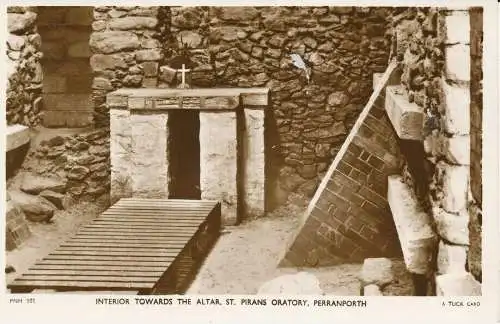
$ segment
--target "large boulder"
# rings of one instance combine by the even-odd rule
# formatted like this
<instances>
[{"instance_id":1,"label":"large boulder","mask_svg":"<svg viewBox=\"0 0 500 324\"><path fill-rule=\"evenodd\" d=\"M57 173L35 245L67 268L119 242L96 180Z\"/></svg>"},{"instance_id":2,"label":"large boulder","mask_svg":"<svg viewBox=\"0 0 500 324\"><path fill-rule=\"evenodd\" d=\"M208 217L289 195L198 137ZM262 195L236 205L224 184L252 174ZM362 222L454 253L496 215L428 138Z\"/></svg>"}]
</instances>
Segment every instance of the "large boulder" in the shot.
<instances>
[{"instance_id":1,"label":"large boulder","mask_svg":"<svg viewBox=\"0 0 500 324\"><path fill-rule=\"evenodd\" d=\"M66 188L66 180L64 179L53 177L48 177L40 176L32 174L26 174L23 179L20 189L24 192L30 194L38 194L44 190L48 190L59 193L64 193Z\"/></svg>"},{"instance_id":2,"label":"large boulder","mask_svg":"<svg viewBox=\"0 0 500 324\"><path fill-rule=\"evenodd\" d=\"M124 31L106 31L104 32L97 32L92 34L89 43L91 48L94 53L99 53L108 54L117 52L125 50L136 49L140 47L140 43L139 39L136 34L132 32Z\"/></svg>"},{"instance_id":3,"label":"large boulder","mask_svg":"<svg viewBox=\"0 0 500 324\"><path fill-rule=\"evenodd\" d=\"M11 198L21 209L25 214L27 219L34 222L47 222L53 217L54 211L58 208L49 201L43 197L27 194L21 191L16 190L12 190L9 192Z\"/></svg>"},{"instance_id":4,"label":"large boulder","mask_svg":"<svg viewBox=\"0 0 500 324\"><path fill-rule=\"evenodd\" d=\"M273 279L263 284L259 289L257 294L264 295L275 295L279 294L290 295L322 295L323 291L320 287L318 279L312 274L305 272L301 272L294 274L284 275Z\"/></svg>"}]
</instances>

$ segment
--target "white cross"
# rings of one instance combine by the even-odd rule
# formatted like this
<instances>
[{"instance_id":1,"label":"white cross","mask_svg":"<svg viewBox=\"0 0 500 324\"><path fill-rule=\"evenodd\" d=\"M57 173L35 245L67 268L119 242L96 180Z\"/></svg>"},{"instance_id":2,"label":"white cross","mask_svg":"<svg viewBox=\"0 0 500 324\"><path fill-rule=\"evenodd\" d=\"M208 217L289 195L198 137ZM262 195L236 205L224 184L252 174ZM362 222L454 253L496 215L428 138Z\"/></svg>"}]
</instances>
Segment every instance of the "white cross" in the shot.
<instances>
[{"instance_id":1,"label":"white cross","mask_svg":"<svg viewBox=\"0 0 500 324\"><path fill-rule=\"evenodd\" d=\"M185 76L186 72L190 72L190 69L186 69L185 66L185 64L182 64L182 68L179 70L177 71L181 72L182 85L185 85Z\"/></svg>"}]
</instances>

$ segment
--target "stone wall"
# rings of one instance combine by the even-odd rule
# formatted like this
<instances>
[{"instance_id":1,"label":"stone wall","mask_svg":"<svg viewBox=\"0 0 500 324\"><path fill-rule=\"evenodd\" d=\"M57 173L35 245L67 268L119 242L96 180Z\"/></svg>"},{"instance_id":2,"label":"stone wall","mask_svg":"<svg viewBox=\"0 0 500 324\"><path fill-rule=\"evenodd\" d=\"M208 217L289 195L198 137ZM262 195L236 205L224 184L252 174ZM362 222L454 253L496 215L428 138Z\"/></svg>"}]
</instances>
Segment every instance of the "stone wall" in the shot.
<instances>
[{"instance_id":1,"label":"stone wall","mask_svg":"<svg viewBox=\"0 0 500 324\"><path fill-rule=\"evenodd\" d=\"M42 39L42 45L41 49L44 55L42 62L44 72L43 93L44 112L43 119L43 125L47 127L84 127L91 124L93 107L90 97L91 93L92 73L89 64L90 51L89 42L92 20L93 7L66 7L40 6L38 10L38 17L37 26Z\"/></svg>"},{"instance_id":2,"label":"stone wall","mask_svg":"<svg viewBox=\"0 0 500 324\"><path fill-rule=\"evenodd\" d=\"M196 7L124 8L96 7L94 13L93 33L91 39L93 54L91 62L94 73L94 99L97 113L102 115L101 121L108 120L103 98L105 93L120 87L172 87L179 81L170 67L184 53L182 44L186 44L192 66L192 83L194 87L267 87L271 89L272 110L269 121L273 151L271 157L272 175L280 181L275 191L278 202L284 202L289 192L298 191L312 195L317 184L344 140L371 92L373 72L382 72L387 64L390 41L385 35L387 29L386 18L393 9L381 8L325 7ZM293 66L290 56L292 52L302 56L312 68L311 81L307 82L304 72ZM139 14L145 17L131 19Z\"/></svg>"},{"instance_id":3,"label":"stone wall","mask_svg":"<svg viewBox=\"0 0 500 324\"><path fill-rule=\"evenodd\" d=\"M36 176L54 176L63 180L65 184L63 192L75 200L82 199L93 199L110 191L110 184L109 137L109 131L105 129L95 129L77 135L65 136L56 136L40 142L36 149L31 151L28 155L27 159L23 165L23 169L32 173Z\"/></svg>"},{"instance_id":4,"label":"stone wall","mask_svg":"<svg viewBox=\"0 0 500 324\"><path fill-rule=\"evenodd\" d=\"M40 51L41 42L41 38L37 31L36 23L37 17L37 11L35 7L8 7L7 12L7 27L8 31L7 44L7 75L8 79L6 109L6 120L8 125L15 124L22 124L28 126L34 126L40 123L41 98L43 75L42 66L39 62L43 55Z\"/></svg>"},{"instance_id":5,"label":"stone wall","mask_svg":"<svg viewBox=\"0 0 500 324\"><path fill-rule=\"evenodd\" d=\"M481 213L470 205L472 197L477 196L477 188L481 187L477 169L480 164L479 152L481 135L472 133L474 128L480 128L481 110L480 92L481 76L477 69L477 60L481 55L475 38L480 34L470 31L478 21L470 20L468 8L450 9L446 8L412 8L394 17L395 30L394 37L395 51L402 70L401 83L404 94L408 101L420 108L423 121L423 127L421 135L401 144L406 162L403 171L405 181L413 190L424 210L432 216L434 229L441 240L434 250L437 256L435 272L439 275L438 285L457 272L474 271L474 276L480 280L480 268L481 230L477 220Z\"/></svg>"},{"instance_id":6,"label":"stone wall","mask_svg":"<svg viewBox=\"0 0 500 324\"><path fill-rule=\"evenodd\" d=\"M470 116L470 135L471 139L470 156L470 185L472 196L474 203L469 207L470 215L469 234L470 244L470 248L468 256L468 267L470 271L478 281L482 281L481 253L482 255L481 241L482 211L482 114L483 110L482 89L482 83L483 75L482 71L483 27L483 15L482 8L474 8L469 11L470 19L470 45L471 65L470 88L471 95Z\"/></svg>"},{"instance_id":7,"label":"stone wall","mask_svg":"<svg viewBox=\"0 0 500 324\"><path fill-rule=\"evenodd\" d=\"M159 62L163 56L158 39L156 29L160 27L158 17L158 7L136 7L100 6L94 8L92 28L92 34L90 38L90 47L93 54L90 59L90 64L94 74L92 85L92 97L94 105L94 121L97 126L104 126L109 125L109 112L105 105L106 93L122 87L136 88L141 87L156 87Z\"/></svg>"}]
</instances>

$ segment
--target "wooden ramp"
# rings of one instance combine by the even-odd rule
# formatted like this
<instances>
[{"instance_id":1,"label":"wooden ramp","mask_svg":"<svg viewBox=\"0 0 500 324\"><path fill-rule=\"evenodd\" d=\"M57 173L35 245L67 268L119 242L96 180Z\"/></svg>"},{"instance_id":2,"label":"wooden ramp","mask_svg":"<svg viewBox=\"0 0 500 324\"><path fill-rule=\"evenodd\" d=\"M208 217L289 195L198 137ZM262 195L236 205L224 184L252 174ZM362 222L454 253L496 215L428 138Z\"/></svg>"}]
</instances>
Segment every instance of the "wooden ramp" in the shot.
<instances>
[{"instance_id":1,"label":"wooden ramp","mask_svg":"<svg viewBox=\"0 0 500 324\"><path fill-rule=\"evenodd\" d=\"M81 227L77 233L7 286L14 293L26 293L37 289L63 291L127 291L140 294L180 294L185 292L204 259L218 238L221 224L221 204L215 201L123 198L87 225Z\"/></svg>"}]
</instances>

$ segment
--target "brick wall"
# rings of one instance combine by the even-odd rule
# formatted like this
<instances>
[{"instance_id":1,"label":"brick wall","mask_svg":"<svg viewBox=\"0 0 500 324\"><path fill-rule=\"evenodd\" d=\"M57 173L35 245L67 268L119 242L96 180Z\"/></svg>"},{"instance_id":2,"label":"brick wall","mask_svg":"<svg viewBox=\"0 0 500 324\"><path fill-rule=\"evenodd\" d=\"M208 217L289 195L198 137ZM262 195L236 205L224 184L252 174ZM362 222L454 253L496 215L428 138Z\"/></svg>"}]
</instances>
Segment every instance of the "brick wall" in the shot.
<instances>
[{"instance_id":1,"label":"brick wall","mask_svg":"<svg viewBox=\"0 0 500 324\"><path fill-rule=\"evenodd\" d=\"M93 107L91 100L92 73L89 63L90 52L89 41L92 19L92 7L66 7L40 6L37 24L42 40L42 51L44 55L42 62L44 72L43 93L43 125L49 127L83 127L91 124Z\"/></svg>"},{"instance_id":2,"label":"brick wall","mask_svg":"<svg viewBox=\"0 0 500 324\"><path fill-rule=\"evenodd\" d=\"M303 225L287 251L281 264L285 266L322 266L345 262L360 261L367 257L390 256L399 255L400 251L396 231L386 197L388 176L400 172L398 139L385 112L385 87L377 97L373 105L365 107L346 141L342 147L310 204Z\"/></svg>"}]
</instances>

